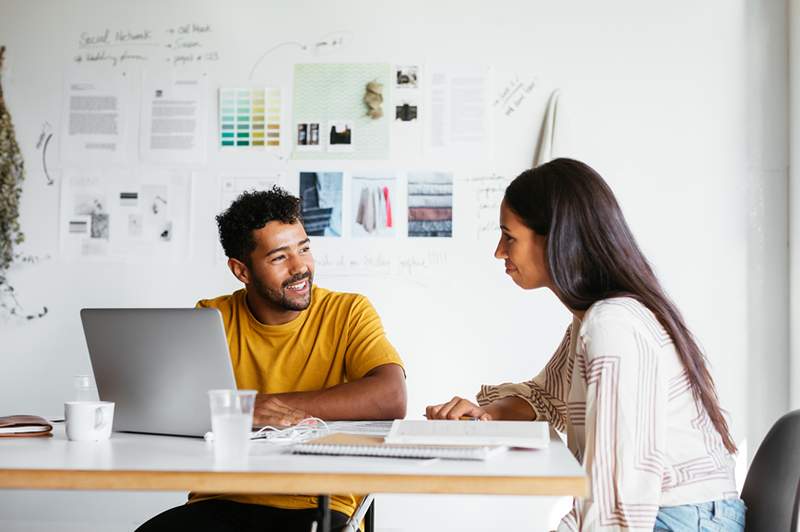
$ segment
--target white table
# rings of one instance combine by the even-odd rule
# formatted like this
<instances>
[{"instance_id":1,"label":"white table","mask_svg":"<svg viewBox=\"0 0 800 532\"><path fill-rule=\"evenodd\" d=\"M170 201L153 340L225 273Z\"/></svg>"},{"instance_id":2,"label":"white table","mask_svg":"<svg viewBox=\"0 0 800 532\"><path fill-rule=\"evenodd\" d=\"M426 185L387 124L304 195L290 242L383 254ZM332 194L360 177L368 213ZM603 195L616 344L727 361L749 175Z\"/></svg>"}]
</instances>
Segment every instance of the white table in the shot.
<instances>
[{"instance_id":1,"label":"white table","mask_svg":"<svg viewBox=\"0 0 800 532\"><path fill-rule=\"evenodd\" d=\"M236 465L215 463L212 444L201 439L120 433L116 433L106 442L74 442L66 440L62 425L56 425L53 438L0 438L0 489L150 490L159 491L194 491L208 493L300 493L312 495L339 493L497 494L502 495L585 496L588 484L583 470L558 437L553 434L549 448L535 451L513 450L484 461L427 460L296 455L286 454L287 449L255 441L246 463ZM319 498L327 511L327 496Z\"/></svg>"}]
</instances>

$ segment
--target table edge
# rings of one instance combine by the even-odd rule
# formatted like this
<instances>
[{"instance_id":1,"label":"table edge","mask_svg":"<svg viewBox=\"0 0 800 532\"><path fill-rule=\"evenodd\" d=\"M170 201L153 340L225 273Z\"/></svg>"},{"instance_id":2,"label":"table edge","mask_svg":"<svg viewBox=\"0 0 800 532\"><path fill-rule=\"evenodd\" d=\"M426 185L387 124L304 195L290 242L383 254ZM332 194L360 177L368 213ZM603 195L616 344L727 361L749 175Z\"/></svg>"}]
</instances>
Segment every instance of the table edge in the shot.
<instances>
[{"instance_id":1,"label":"table edge","mask_svg":"<svg viewBox=\"0 0 800 532\"><path fill-rule=\"evenodd\" d=\"M269 472L99 470L53 469L0 469L0 489L170 491L192 491L204 493L293 493L313 495L331 493L409 493L558 496L566 495L582 497L588 495L588 480L582 476L444 476L393 474Z\"/></svg>"}]
</instances>

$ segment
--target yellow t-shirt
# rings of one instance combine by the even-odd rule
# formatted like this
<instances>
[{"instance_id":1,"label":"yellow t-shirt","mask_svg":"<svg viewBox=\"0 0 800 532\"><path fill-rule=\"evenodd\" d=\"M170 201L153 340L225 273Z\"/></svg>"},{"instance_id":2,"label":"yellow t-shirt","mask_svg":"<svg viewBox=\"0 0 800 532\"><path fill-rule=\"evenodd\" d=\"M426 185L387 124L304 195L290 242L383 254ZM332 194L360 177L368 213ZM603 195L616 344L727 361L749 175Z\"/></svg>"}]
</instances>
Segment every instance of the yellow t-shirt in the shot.
<instances>
[{"instance_id":1,"label":"yellow t-shirt","mask_svg":"<svg viewBox=\"0 0 800 532\"><path fill-rule=\"evenodd\" d=\"M402 364L400 357L386 337L378 314L366 298L358 294L340 293L313 286L311 304L293 321L280 325L265 325L256 320L246 303L245 288L232 294L198 302L197 306L215 308L221 312L225 328L237 386L241 389L253 389L263 393L315 391L362 378L373 369L384 364ZM236 494L214 495L190 493L190 501L216 497L247 503L290 509L316 508L318 499L314 496L273 494ZM359 500L353 495L332 495L330 509L351 515L357 506Z\"/></svg>"}]
</instances>

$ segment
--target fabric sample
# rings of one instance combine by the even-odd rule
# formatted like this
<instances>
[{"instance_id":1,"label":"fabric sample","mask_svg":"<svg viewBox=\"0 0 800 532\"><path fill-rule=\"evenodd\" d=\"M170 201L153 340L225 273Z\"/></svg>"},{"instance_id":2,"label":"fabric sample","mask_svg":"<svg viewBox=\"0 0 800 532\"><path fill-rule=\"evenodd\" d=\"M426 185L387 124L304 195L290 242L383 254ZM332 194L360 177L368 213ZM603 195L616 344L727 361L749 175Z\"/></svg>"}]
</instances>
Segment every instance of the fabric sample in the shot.
<instances>
[{"instance_id":1,"label":"fabric sample","mask_svg":"<svg viewBox=\"0 0 800 532\"><path fill-rule=\"evenodd\" d=\"M409 220L452 220L452 208L421 207L409 208Z\"/></svg>"},{"instance_id":2,"label":"fabric sample","mask_svg":"<svg viewBox=\"0 0 800 532\"><path fill-rule=\"evenodd\" d=\"M408 208L417 207L452 207L452 195L409 195L408 200Z\"/></svg>"}]
</instances>

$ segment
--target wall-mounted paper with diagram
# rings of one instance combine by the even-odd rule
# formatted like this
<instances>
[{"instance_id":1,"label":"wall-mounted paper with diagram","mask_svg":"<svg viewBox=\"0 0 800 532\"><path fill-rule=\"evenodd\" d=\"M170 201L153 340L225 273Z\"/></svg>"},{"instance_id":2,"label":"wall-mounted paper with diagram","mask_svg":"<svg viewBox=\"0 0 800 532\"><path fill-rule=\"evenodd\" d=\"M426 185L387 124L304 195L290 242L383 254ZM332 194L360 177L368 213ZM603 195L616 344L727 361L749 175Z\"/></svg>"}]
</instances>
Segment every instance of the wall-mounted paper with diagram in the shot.
<instances>
[{"instance_id":1,"label":"wall-mounted paper with diagram","mask_svg":"<svg viewBox=\"0 0 800 532\"><path fill-rule=\"evenodd\" d=\"M63 115L62 119L61 156L63 162L84 165L103 163L125 163L128 157L128 126L132 122L129 118L132 107L130 85L128 80L110 77L102 80L75 79L66 81Z\"/></svg>"},{"instance_id":2,"label":"wall-mounted paper with diagram","mask_svg":"<svg viewBox=\"0 0 800 532\"><path fill-rule=\"evenodd\" d=\"M142 91L140 139L140 156L143 161L161 163L204 163L206 156L206 137L208 108L207 85L203 80L186 79L165 82L146 80L143 84Z\"/></svg>"},{"instance_id":3,"label":"wall-mounted paper with diagram","mask_svg":"<svg viewBox=\"0 0 800 532\"><path fill-rule=\"evenodd\" d=\"M61 190L61 250L64 257L72 259L92 259L103 258L130 261L150 260L155 257L175 260L188 257L190 240L191 176L189 172L175 170L151 172L132 178L128 174L105 171L73 169L66 171Z\"/></svg>"},{"instance_id":4,"label":"wall-mounted paper with diagram","mask_svg":"<svg viewBox=\"0 0 800 532\"><path fill-rule=\"evenodd\" d=\"M294 147L293 157L297 159L382 159L389 157L389 126L394 117L391 95L392 89L392 70L389 64L359 64L295 64L294 83L293 112Z\"/></svg>"}]
</instances>

